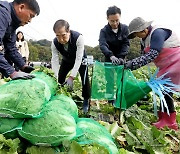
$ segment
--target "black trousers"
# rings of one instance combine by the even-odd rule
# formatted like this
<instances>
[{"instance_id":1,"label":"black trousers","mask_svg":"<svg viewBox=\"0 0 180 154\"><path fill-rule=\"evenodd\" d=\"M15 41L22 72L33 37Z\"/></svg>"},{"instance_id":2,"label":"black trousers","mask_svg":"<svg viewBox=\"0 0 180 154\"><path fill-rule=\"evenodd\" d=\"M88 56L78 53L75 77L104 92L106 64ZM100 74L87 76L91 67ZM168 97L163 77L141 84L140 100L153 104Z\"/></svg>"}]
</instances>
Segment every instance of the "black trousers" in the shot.
<instances>
[{"instance_id":1,"label":"black trousers","mask_svg":"<svg viewBox=\"0 0 180 154\"><path fill-rule=\"evenodd\" d=\"M86 65L82 65L82 63L78 71L80 74L82 86L82 97L85 99L89 99L91 95L90 92L90 84L88 74L88 66ZM61 65L59 71L58 78L58 82L61 84L63 84L65 81L67 75L72 68L73 68L74 64L75 63L69 63L63 60L62 59Z\"/></svg>"},{"instance_id":2,"label":"black trousers","mask_svg":"<svg viewBox=\"0 0 180 154\"><path fill-rule=\"evenodd\" d=\"M169 93L169 95L166 95L164 96L168 107L170 113L173 113L175 111L174 102L172 98L171 98L173 95L172 93ZM168 109L164 108L164 111L167 112L167 110ZM160 112L162 108L160 104ZM171 96L171 97L170 97L170 96Z\"/></svg>"}]
</instances>

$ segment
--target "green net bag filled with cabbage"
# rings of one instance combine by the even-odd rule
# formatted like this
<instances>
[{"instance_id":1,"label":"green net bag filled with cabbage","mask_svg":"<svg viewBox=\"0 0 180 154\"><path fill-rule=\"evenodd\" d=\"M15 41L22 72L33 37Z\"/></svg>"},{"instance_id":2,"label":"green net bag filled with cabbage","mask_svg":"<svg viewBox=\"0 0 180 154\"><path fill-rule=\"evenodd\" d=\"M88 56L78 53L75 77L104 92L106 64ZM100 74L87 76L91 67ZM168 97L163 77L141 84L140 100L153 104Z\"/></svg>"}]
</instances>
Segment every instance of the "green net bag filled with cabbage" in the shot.
<instances>
[{"instance_id":1,"label":"green net bag filled with cabbage","mask_svg":"<svg viewBox=\"0 0 180 154\"><path fill-rule=\"evenodd\" d=\"M22 124L24 120L22 119L18 119L4 118L0 118L0 134L2 134L7 138L12 138L10 139L15 138L17 138L19 136L17 130L20 129L21 129Z\"/></svg>"},{"instance_id":2,"label":"green net bag filled with cabbage","mask_svg":"<svg viewBox=\"0 0 180 154\"><path fill-rule=\"evenodd\" d=\"M57 86L57 82L53 78L42 72L38 72L34 74L36 77L30 80L12 80L5 84L1 86L0 87L0 116L2 117L17 118L22 118L39 117L42 109L45 103L47 103L54 94L55 94Z\"/></svg>"},{"instance_id":3,"label":"green net bag filled with cabbage","mask_svg":"<svg viewBox=\"0 0 180 154\"><path fill-rule=\"evenodd\" d=\"M61 108L67 111L68 113L69 111L69 114L73 116L76 121L78 118L78 109L76 104L73 100L73 99L63 94L58 94L52 97L50 102L45 106L45 108L55 110L59 110L59 108Z\"/></svg>"},{"instance_id":4,"label":"green net bag filled with cabbage","mask_svg":"<svg viewBox=\"0 0 180 154\"><path fill-rule=\"evenodd\" d=\"M18 130L19 134L24 138L30 141L32 144L41 146L57 146L61 144L63 140L71 140L76 134L76 123L74 118L65 110L61 108L56 109L46 108L43 112L43 113L42 117L34 119L26 119L22 127L22 130Z\"/></svg>"},{"instance_id":5,"label":"green net bag filled with cabbage","mask_svg":"<svg viewBox=\"0 0 180 154\"><path fill-rule=\"evenodd\" d=\"M118 154L118 150L113 140L113 138L106 128L98 123L98 122L92 119L88 118L79 118L77 124L77 133L76 138L75 140L80 144L85 145L89 144L93 145L94 144L98 144L104 147L108 150L110 154Z\"/></svg>"}]
</instances>

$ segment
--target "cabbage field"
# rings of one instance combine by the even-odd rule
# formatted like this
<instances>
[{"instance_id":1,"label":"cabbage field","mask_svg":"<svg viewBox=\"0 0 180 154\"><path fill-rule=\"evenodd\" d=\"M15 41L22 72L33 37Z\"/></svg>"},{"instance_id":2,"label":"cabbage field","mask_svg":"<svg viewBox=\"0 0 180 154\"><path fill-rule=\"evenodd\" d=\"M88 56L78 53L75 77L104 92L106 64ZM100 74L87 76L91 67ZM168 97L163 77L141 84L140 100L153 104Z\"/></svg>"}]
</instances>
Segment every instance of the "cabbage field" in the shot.
<instances>
[{"instance_id":1,"label":"cabbage field","mask_svg":"<svg viewBox=\"0 0 180 154\"><path fill-rule=\"evenodd\" d=\"M18 94L18 88L16 91L6 89L6 85L6 84L11 88L17 84L19 84L18 81L1 80L0 90L5 88L6 90L0 92L0 154L85 154L166 154L180 154L180 130L176 131L166 128L159 130L150 124L158 120L154 114L153 109L153 101L151 92L132 106L125 110L121 110L116 108L105 100L91 100L91 108L87 115L82 113L82 103L83 99L81 95L81 84L79 75L76 77L74 83L74 90L71 92L68 91L66 86L62 87L57 84L52 72L46 68L41 68L34 71L33 73L38 77L30 81L20 81L22 91ZM148 81L149 79L149 72L147 67L142 67L142 68L132 72L137 79ZM178 96L174 95L177 115L176 119L180 128L180 105ZM89 70L89 74L90 80L92 75L92 68L90 65ZM156 68L152 67L151 71L154 72ZM13 99L14 104L10 104ZM28 88L30 88L30 93L28 92ZM11 95L12 99L8 99ZM23 97L24 94L26 98Z\"/></svg>"}]
</instances>

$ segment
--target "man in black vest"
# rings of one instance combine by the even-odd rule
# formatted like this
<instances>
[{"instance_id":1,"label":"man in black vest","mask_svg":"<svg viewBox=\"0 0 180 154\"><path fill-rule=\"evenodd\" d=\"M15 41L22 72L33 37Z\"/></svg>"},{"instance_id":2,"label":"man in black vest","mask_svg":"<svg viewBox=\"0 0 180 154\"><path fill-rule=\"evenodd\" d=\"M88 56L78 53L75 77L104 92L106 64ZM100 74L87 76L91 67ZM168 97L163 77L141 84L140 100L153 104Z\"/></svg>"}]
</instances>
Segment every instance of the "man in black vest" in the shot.
<instances>
[{"instance_id":1,"label":"man in black vest","mask_svg":"<svg viewBox=\"0 0 180 154\"><path fill-rule=\"evenodd\" d=\"M67 21L63 20L57 20L54 25L53 29L56 35L56 37L52 42L51 48L52 52L52 57L51 61L52 65L52 69L57 77L58 77L58 81L61 85L65 83L70 87L68 88L73 89L73 81L76 76L78 71L79 71L81 77L82 85L82 95L84 99L83 104L83 112L86 113L88 112L89 108L90 89L90 85L89 81L88 74L87 64L83 64L82 61L86 58L86 54L84 48L84 43L83 36L78 32L71 30L70 29L69 24ZM59 69L59 54L63 55L62 56L62 59L61 64ZM66 79L67 74L71 71L70 76Z\"/></svg>"}]
</instances>

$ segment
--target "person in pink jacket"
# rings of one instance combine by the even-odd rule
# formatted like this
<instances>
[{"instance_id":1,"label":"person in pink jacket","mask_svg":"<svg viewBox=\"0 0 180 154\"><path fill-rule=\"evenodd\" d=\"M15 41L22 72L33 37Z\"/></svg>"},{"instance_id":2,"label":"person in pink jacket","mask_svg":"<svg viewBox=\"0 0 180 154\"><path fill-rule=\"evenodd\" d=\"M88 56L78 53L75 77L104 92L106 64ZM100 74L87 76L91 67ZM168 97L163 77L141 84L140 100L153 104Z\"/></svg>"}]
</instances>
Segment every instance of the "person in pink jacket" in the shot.
<instances>
[{"instance_id":1,"label":"person in pink jacket","mask_svg":"<svg viewBox=\"0 0 180 154\"><path fill-rule=\"evenodd\" d=\"M159 71L157 75L158 77L168 72L165 76L165 78L170 78L173 83L177 85L180 85L180 73L179 69L180 65L180 41L177 36L175 32L167 28L159 26L152 26L152 21L148 22L141 18L142 17L137 17L130 22L129 27L129 33L128 38L131 39L137 37L141 38L141 42L142 50L144 54L141 56L134 59L130 60L125 63L125 68L130 68L128 69L134 70L143 66L151 62L155 62L154 63L159 69ZM170 115L167 114L167 110L166 107L160 105L160 109L158 112L158 118L159 116L158 122L152 124L155 126L160 129L166 126L167 126L172 129L176 130L178 129L178 125L176 121L176 113L172 96L174 94L170 93L165 93L164 97L166 101ZM164 112L162 112L162 108L164 108Z\"/></svg>"}]
</instances>

